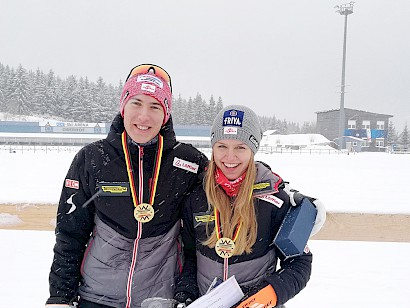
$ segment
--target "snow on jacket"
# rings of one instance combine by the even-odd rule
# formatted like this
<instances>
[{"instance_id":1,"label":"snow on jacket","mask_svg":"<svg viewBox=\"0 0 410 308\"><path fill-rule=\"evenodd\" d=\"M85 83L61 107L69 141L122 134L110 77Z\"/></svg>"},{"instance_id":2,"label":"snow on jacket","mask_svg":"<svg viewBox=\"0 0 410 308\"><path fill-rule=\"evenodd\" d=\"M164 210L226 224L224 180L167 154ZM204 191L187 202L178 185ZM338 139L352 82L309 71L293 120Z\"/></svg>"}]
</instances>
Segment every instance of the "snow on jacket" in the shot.
<instances>
[{"instance_id":1,"label":"snow on jacket","mask_svg":"<svg viewBox=\"0 0 410 308\"><path fill-rule=\"evenodd\" d=\"M190 145L176 142L171 118L160 132L164 139L162 161L160 169L154 204L155 216L150 222L138 224L134 217L134 209L121 139L124 128L122 117L118 114L114 120L107 138L85 146L76 155L67 174L58 207L54 256L49 279L50 285L50 297L46 304L67 303L78 294L86 300L113 307L139 307L142 300L149 297L170 297L174 294L175 278L180 273L181 259L178 238L180 232L181 204L186 194L201 181L197 178L207 165L207 157ZM139 175L143 175L143 201L148 203L157 146L156 144L144 147L129 143L135 179L137 188Z\"/></svg>"},{"instance_id":2,"label":"snow on jacket","mask_svg":"<svg viewBox=\"0 0 410 308\"><path fill-rule=\"evenodd\" d=\"M257 176L253 192L257 223L257 238L250 254L235 255L228 259L228 277L234 276L244 291L258 290L270 284L276 292L279 305L285 303L305 287L310 277L311 272L312 254L307 252L300 256L287 258L279 251L273 243L274 238L277 233L286 213L290 209L289 195L283 190L284 184L281 178L272 172L264 165L257 162ZM177 285L176 292L184 292L195 298L204 294L216 276L222 279L224 271L223 259L217 255L214 249L202 244L208 237L206 228L208 223L208 234L212 231L215 225L214 215L209 210L203 185L199 185L187 198L183 214L183 237L185 260L182 276ZM256 185L262 183L268 183L268 185ZM280 268L278 263L280 259Z\"/></svg>"}]
</instances>

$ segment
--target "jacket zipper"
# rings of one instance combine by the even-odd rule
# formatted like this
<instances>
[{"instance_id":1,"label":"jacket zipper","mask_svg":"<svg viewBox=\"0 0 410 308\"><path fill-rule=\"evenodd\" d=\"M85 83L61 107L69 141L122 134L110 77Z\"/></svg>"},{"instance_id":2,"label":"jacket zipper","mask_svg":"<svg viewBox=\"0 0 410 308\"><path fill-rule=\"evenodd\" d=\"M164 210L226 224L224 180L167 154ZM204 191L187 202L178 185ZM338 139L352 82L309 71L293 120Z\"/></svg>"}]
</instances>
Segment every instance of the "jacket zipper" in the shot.
<instances>
[{"instance_id":1,"label":"jacket zipper","mask_svg":"<svg viewBox=\"0 0 410 308\"><path fill-rule=\"evenodd\" d=\"M132 289L132 283L134 279L133 276L137 261L138 249L139 241L142 235L142 223L137 221L137 235L135 241L134 239L133 247L131 263L127 284L126 304L125 308L130 308L132 299L131 297ZM142 146L138 146L139 152L138 167L139 185L138 190L139 188L138 195L139 199L138 202L141 203L143 202L143 159L144 151Z\"/></svg>"}]
</instances>

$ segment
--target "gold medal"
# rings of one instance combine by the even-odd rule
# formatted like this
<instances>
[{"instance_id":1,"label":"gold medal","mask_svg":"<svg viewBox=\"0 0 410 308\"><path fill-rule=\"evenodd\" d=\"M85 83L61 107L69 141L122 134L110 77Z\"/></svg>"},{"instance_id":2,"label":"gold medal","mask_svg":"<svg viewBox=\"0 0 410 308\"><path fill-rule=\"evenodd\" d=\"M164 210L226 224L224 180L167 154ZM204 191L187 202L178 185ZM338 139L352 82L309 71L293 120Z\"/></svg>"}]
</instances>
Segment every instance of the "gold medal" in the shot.
<instances>
[{"instance_id":1,"label":"gold medal","mask_svg":"<svg viewBox=\"0 0 410 308\"><path fill-rule=\"evenodd\" d=\"M137 205L134 210L134 215L135 219L139 222L144 223L151 221L153 219L154 215L155 214L154 209L151 204L146 203L142 203L138 205Z\"/></svg>"},{"instance_id":2,"label":"gold medal","mask_svg":"<svg viewBox=\"0 0 410 308\"><path fill-rule=\"evenodd\" d=\"M215 249L216 253L222 258L226 259L231 257L233 255L234 247L235 249L235 244L233 240L229 238L223 237L222 237L216 242Z\"/></svg>"}]
</instances>

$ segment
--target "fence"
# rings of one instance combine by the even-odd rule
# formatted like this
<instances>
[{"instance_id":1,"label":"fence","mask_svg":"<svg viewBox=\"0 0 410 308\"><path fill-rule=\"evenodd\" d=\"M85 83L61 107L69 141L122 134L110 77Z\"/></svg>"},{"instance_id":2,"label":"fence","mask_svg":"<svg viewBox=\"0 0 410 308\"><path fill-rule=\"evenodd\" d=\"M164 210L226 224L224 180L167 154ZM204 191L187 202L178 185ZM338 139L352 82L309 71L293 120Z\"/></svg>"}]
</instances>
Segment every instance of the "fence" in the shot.
<instances>
[{"instance_id":1,"label":"fence","mask_svg":"<svg viewBox=\"0 0 410 308\"><path fill-rule=\"evenodd\" d=\"M58 153L63 152L74 153L78 152L81 148L80 146L57 146L37 145L33 145L29 146L25 145L0 145L0 153L53 153L57 152Z\"/></svg>"}]
</instances>

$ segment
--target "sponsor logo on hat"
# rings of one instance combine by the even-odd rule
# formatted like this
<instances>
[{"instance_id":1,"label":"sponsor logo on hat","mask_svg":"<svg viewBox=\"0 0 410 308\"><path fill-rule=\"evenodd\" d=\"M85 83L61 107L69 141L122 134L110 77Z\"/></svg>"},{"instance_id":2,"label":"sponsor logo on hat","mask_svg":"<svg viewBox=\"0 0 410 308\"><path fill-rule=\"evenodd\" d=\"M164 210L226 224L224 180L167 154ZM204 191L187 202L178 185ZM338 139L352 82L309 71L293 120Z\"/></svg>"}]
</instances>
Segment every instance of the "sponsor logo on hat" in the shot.
<instances>
[{"instance_id":1,"label":"sponsor logo on hat","mask_svg":"<svg viewBox=\"0 0 410 308\"><path fill-rule=\"evenodd\" d=\"M231 109L233 110L228 110L224 112L223 117L223 126L233 126L242 127L244 112L237 110Z\"/></svg>"},{"instance_id":2,"label":"sponsor logo on hat","mask_svg":"<svg viewBox=\"0 0 410 308\"><path fill-rule=\"evenodd\" d=\"M252 135L250 135L249 140L257 149L259 147L259 143L256 138Z\"/></svg>"},{"instance_id":3,"label":"sponsor logo on hat","mask_svg":"<svg viewBox=\"0 0 410 308\"><path fill-rule=\"evenodd\" d=\"M237 133L237 127L224 127L224 134L231 135L236 135Z\"/></svg>"},{"instance_id":4,"label":"sponsor logo on hat","mask_svg":"<svg viewBox=\"0 0 410 308\"><path fill-rule=\"evenodd\" d=\"M153 75L148 74L144 75L139 75L137 78L137 82L149 82L154 84L161 88L163 88L163 84L162 80L155 76Z\"/></svg>"},{"instance_id":5,"label":"sponsor logo on hat","mask_svg":"<svg viewBox=\"0 0 410 308\"><path fill-rule=\"evenodd\" d=\"M141 90L153 93L155 93L156 87L154 85L143 83L141 86Z\"/></svg>"}]
</instances>

